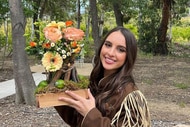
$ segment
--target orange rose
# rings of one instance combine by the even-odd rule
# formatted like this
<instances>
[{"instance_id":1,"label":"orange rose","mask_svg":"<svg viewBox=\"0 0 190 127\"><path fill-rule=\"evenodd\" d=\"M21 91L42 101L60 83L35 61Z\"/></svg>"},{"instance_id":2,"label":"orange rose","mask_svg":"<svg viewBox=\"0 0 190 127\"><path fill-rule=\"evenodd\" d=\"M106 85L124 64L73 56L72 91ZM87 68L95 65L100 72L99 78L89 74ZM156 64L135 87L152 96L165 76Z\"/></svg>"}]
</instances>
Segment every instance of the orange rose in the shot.
<instances>
[{"instance_id":1,"label":"orange rose","mask_svg":"<svg viewBox=\"0 0 190 127\"><path fill-rule=\"evenodd\" d=\"M66 26L67 27L72 26L73 22L74 21L67 21L65 22Z\"/></svg>"},{"instance_id":2,"label":"orange rose","mask_svg":"<svg viewBox=\"0 0 190 127\"><path fill-rule=\"evenodd\" d=\"M45 27L44 30L45 37L53 42L56 42L62 38L62 34L60 30L54 27L50 27L52 26L48 27Z\"/></svg>"},{"instance_id":3,"label":"orange rose","mask_svg":"<svg viewBox=\"0 0 190 127\"><path fill-rule=\"evenodd\" d=\"M36 47L37 43L32 41L30 43L31 48L32 47Z\"/></svg>"},{"instance_id":4,"label":"orange rose","mask_svg":"<svg viewBox=\"0 0 190 127\"><path fill-rule=\"evenodd\" d=\"M64 38L68 40L72 40L77 41L82 40L84 36L84 32L80 29L75 28L71 27L69 27L62 30L62 31L64 34Z\"/></svg>"}]
</instances>

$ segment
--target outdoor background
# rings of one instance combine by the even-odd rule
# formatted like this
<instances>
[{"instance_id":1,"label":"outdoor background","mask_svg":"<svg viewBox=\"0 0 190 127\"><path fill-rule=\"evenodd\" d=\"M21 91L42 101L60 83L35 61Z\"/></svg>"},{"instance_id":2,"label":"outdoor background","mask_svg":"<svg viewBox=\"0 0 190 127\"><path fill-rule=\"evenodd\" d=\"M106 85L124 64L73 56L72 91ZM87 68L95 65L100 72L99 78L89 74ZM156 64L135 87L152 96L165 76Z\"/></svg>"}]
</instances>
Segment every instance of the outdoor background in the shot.
<instances>
[{"instance_id":1,"label":"outdoor background","mask_svg":"<svg viewBox=\"0 0 190 127\"><path fill-rule=\"evenodd\" d=\"M16 77L17 81L20 77L29 83L17 82L18 87L29 89L32 94L36 86L30 87L31 70L22 72L26 73L19 77L21 70L14 66L23 62L29 63L20 68L26 70L31 67L41 65L40 59L36 56L25 53L25 47L28 46L30 41L35 40L37 43L40 42L42 29L41 25L49 21L62 21L73 20L76 28L79 28L85 31L85 38L83 41L84 47L82 51L76 59L84 61L84 66L77 66L77 70L85 70L89 75L92 68L92 60L101 39L110 29L116 26L121 25L131 30L135 35L138 41L138 56L134 71L134 75L136 83L147 99L151 114L153 127L172 127L181 124L186 124L190 125L190 17L189 0L156 0L158 1L146 0L139 1L133 0L89 0L64 0L36 0L0 0L0 51L0 82L10 80ZM55 127L66 126L53 108L48 108L40 109L36 107L32 103L33 98L29 97L30 93L22 95L22 91L11 96L0 99L0 122L3 127L18 126L36 126ZM22 24L23 30L12 28L12 25L18 22ZM19 102L16 98L20 95L24 100ZM18 18L13 20L13 12ZM18 9L18 11L10 10L12 9ZM20 33L22 36L15 36ZM18 8L17 4L22 6Z\"/></svg>"}]
</instances>

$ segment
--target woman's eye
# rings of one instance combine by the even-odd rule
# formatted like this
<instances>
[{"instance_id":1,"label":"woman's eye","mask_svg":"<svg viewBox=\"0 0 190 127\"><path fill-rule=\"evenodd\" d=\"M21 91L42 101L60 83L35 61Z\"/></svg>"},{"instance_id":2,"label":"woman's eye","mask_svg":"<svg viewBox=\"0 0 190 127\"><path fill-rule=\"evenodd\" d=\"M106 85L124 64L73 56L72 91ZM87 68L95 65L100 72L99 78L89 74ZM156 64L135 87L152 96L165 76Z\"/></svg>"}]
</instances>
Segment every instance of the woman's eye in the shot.
<instances>
[{"instance_id":1,"label":"woman's eye","mask_svg":"<svg viewBox=\"0 0 190 127\"><path fill-rule=\"evenodd\" d=\"M124 48L118 48L119 52L126 52L126 49Z\"/></svg>"},{"instance_id":2,"label":"woman's eye","mask_svg":"<svg viewBox=\"0 0 190 127\"><path fill-rule=\"evenodd\" d=\"M107 42L106 41L104 45L107 47L111 47L111 44Z\"/></svg>"}]
</instances>

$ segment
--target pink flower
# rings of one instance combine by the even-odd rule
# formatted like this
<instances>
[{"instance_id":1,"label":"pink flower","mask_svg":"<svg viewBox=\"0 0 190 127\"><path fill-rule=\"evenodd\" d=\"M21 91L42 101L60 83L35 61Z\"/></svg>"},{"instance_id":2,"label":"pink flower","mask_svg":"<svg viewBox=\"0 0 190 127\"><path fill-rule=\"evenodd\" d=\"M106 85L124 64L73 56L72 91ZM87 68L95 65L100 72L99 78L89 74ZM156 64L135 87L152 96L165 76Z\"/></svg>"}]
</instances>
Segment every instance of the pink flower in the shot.
<instances>
[{"instance_id":1,"label":"pink flower","mask_svg":"<svg viewBox=\"0 0 190 127\"><path fill-rule=\"evenodd\" d=\"M62 38L62 34L60 30L57 28L53 27L49 26L51 27L45 27L44 29L44 33L46 38L53 42L56 42Z\"/></svg>"},{"instance_id":2,"label":"pink flower","mask_svg":"<svg viewBox=\"0 0 190 127\"><path fill-rule=\"evenodd\" d=\"M63 34L64 33L63 37L68 40L73 40L71 41L75 40L73 41L78 41L82 40L84 36L84 32L80 29L75 28L71 27L67 27L69 28L62 29Z\"/></svg>"}]
</instances>

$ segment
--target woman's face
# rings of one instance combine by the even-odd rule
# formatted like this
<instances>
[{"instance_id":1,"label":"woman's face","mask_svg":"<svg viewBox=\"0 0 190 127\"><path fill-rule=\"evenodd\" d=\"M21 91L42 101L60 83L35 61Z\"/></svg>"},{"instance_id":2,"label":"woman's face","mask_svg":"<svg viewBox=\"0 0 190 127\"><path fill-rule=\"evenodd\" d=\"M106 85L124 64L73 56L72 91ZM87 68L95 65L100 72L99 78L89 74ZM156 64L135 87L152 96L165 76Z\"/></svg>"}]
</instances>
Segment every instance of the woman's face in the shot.
<instances>
[{"instance_id":1,"label":"woman's face","mask_svg":"<svg viewBox=\"0 0 190 127\"><path fill-rule=\"evenodd\" d=\"M106 39L103 45L100 53L100 57L102 64L104 68L104 76L108 75L109 74L113 73L125 63L127 52L126 44L124 36L122 35L120 31L116 31L116 32L111 33Z\"/></svg>"}]
</instances>

